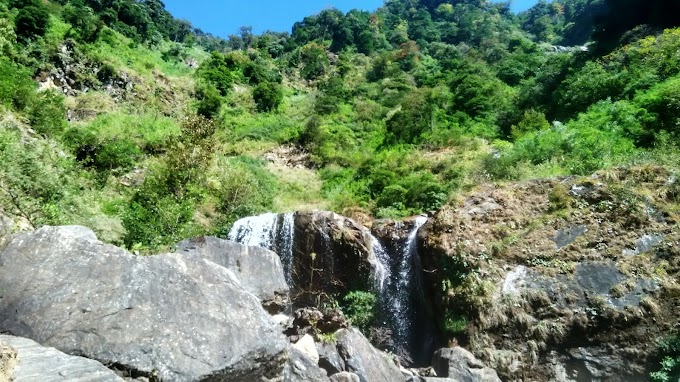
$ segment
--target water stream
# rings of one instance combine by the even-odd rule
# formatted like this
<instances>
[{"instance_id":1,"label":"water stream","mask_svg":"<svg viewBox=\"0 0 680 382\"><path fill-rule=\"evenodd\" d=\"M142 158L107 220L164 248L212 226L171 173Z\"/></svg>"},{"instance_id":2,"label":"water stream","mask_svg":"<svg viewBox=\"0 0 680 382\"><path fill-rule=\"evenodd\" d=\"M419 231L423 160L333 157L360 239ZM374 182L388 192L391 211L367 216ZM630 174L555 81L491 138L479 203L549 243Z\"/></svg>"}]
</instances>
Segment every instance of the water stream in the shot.
<instances>
[{"instance_id":1,"label":"water stream","mask_svg":"<svg viewBox=\"0 0 680 382\"><path fill-rule=\"evenodd\" d=\"M391 332L391 342L389 347L395 353L419 364L418 355L423 354L429 357L424 362L430 362L427 346L432 327L425 311L421 275L421 267L416 242L418 230L427 222L427 217L417 217L410 228L407 237L395 238L383 242L366 230L366 238L372 253L371 263L374 267L373 280L374 289L378 298L379 308L378 321ZM267 248L277 253L281 260L287 282L292 285L295 234L294 229L295 213L280 214L267 214L245 218L236 222L228 235L228 239L242 244ZM321 229L322 245L327 252L331 250L331 237L325 229Z\"/></svg>"}]
</instances>

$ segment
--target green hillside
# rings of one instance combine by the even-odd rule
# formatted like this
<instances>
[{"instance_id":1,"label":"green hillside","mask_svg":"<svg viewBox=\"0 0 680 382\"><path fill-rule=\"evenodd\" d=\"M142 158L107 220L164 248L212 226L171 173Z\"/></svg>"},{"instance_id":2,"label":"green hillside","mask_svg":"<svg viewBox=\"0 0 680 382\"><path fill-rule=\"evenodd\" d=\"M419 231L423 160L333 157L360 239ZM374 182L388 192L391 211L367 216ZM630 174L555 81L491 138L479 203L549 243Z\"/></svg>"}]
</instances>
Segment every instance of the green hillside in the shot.
<instances>
[{"instance_id":1,"label":"green hillside","mask_svg":"<svg viewBox=\"0 0 680 382\"><path fill-rule=\"evenodd\" d=\"M237 218L266 211L330 209L361 220L404 217L436 209L478 184L564 175L588 175L599 169L656 163L677 170L680 97L680 35L672 2L575 0L543 1L519 16L510 12L508 4L485 1L391 0L375 12L326 10L292 25L292 32L255 35L246 27L227 40L211 36L170 15L159 0L60 0L5 0L0 3L0 157L0 209L27 227L77 223L94 228L103 239L145 253L199 233L223 235Z\"/></svg>"}]
</instances>

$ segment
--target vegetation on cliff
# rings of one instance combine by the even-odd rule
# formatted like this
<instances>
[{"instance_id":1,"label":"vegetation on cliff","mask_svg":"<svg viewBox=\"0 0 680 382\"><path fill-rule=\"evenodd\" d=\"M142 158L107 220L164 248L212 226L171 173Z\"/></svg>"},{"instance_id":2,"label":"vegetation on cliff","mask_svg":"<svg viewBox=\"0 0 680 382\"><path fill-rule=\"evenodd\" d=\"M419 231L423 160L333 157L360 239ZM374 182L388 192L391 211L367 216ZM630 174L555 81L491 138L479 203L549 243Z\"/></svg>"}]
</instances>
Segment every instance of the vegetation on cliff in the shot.
<instances>
[{"instance_id":1,"label":"vegetation on cliff","mask_svg":"<svg viewBox=\"0 0 680 382\"><path fill-rule=\"evenodd\" d=\"M159 0L0 0L0 213L12 216L22 227L79 223L93 228L102 239L145 254L197 234L224 235L237 218L265 211L327 208L364 221L373 218L398 218L438 209L481 184L594 173L617 176L623 168L664 168L667 182L642 191L661 201L669 219L678 220L680 193L678 185L680 127L680 33L677 3L666 1L565 0L543 1L519 16L509 11L509 4L475 0L388 0L377 12L325 10L293 25L291 33L266 32L256 36L248 26L227 40L211 36L170 15ZM483 259L450 258L442 289L452 301L461 296L469 309L486 300L469 301L483 285L470 278L472 264ZM451 311L439 324L453 336L462 333L475 316L469 311ZM554 215L572 210L569 192L555 188L550 200ZM357 320L369 325L368 296L354 295ZM676 371L677 349L669 347L662 374ZM496 252L502 253L512 239L499 232ZM628 207L641 208L638 200ZM640 211L624 211L633 217Z\"/></svg>"}]
</instances>

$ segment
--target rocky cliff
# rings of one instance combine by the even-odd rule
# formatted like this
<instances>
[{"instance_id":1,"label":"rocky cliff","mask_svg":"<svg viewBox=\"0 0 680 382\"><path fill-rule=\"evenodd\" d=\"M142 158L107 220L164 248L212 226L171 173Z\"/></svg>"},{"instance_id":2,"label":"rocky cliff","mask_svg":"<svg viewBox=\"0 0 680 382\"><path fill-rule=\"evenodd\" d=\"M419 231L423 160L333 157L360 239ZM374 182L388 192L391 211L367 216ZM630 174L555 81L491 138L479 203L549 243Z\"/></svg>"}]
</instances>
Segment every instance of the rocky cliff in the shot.
<instances>
[{"instance_id":1,"label":"rocky cliff","mask_svg":"<svg viewBox=\"0 0 680 382\"><path fill-rule=\"evenodd\" d=\"M653 364L658 340L672 333L680 323L677 313L679 304L680 240L676 199L668 189L674 175L660 168L647 167L601 173L590 177L546 180L496 186L486 186L438 212L420 233L425 275L442 328L499 371L505 380L606 381L644 381Z\"/></svg>"}]
</instances>

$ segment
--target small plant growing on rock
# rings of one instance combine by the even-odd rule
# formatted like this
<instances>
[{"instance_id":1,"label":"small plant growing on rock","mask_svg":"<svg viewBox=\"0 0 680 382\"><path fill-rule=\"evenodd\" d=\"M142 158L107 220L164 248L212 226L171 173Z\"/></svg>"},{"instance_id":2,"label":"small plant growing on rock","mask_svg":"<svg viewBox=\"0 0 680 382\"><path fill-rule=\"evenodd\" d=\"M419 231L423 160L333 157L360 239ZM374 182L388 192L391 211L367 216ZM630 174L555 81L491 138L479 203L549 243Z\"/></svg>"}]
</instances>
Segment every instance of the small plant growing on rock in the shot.
<instances>
[{"instance_id":1,"label":"small plant growing on rock","mask_svg":"<svg viewBox=\"0 0 680 382\"><path fill-rule=\"evenodd\" d=\"M343 298L343 311L351 323L363 331L368 330L374 321L374 315L377 299L375 295L371 293L362 291L352 291Z\"/></svg>"},{"instance_id":2,"label":"small plant growing on rock","mask_svg":"<svg viewBox=\"0 0 680 382\"><path fill-rule=\"evenodd\" d=\"M659 355L662 359L660 363L660 369L649 374L651 379L653 382L674 382L680 380L680 336L674 335L659 342Z\"/></svg>"}]
</instances>

